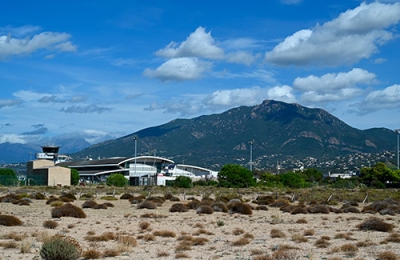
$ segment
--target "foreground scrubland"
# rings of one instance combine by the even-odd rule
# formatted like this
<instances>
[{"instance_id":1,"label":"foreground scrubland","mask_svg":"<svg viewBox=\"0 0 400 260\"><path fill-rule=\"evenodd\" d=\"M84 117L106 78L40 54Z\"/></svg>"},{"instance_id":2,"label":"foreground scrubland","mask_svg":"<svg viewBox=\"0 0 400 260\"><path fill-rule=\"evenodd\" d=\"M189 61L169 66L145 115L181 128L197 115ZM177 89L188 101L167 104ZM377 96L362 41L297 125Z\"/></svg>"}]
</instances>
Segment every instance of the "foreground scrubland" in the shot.
<instances>
[{"instance_id":1,"label":"foreground scrubland","mask_svg":"<svg viewBox=\"0 0 400 260\"><path fill-rule=\"evenodd\" d=\"M54 240L71 245L67 253L76 250L77 255L71 254L71 259L174 259L178 258L199 259L380 259L400 259L400 192L396 190L335 190L319 188L299 190L223 189L208 187L189 189L128 187L117 189L99 186L95 187L48 188L32 187L0 188L0 259L52 259Z\"/></svg>"}]
</instances>

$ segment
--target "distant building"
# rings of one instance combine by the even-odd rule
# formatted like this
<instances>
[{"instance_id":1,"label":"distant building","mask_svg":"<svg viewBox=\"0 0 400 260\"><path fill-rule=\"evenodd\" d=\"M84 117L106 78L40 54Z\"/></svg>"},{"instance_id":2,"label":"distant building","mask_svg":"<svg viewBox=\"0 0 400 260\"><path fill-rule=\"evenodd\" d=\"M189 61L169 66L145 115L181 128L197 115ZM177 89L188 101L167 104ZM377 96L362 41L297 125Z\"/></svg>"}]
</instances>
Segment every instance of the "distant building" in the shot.
<instances>
[{"instance_id":1,"label":"distant building","mask_svg":"<svg viewBox=\"0 0 400 260\"><path fill-rule=\"evenodd\" d=\"M166 185L166 180L174 180L178 176L186 176L194 179L199 178L210 178L216 176L218 172L195 166L175 164L172 160L165 158L153 156L140 156L136 157L122 157L94 160L87 160L63 162L56 165L72 168L78 171L83 182L104 182L108 176L114 173L119 173L124 175L129 180L129 184L133 186L158 185Z\"/></svg>"},{"instance_id":2,"label":"distant building","mask_svg":"<svg viewBox=\"0 0 400 260\"><path fill-rule=\"evenodd\" d=\"M26 185L34 185L57 186L71 186L71 170L68 168L57 166L55 166L55 159L57 158L58 152L59 147L53 146L42 146L43 153L37 153L36 156L37 160L29 161L27 164L27 168Z\"/></svg>"}]
</instances>

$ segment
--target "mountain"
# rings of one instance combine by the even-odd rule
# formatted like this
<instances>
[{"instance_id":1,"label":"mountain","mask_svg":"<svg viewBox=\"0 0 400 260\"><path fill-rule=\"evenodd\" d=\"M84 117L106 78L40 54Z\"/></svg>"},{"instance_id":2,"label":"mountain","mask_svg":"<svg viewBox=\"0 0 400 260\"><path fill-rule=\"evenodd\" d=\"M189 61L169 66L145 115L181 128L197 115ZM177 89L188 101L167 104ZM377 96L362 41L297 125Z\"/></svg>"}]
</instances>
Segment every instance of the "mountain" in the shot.
<instances>
[{"instance_id":1,"label":"mountain","mask_svg":"<svg viewBox=\"0 0 400 260\"><path fill-rule=\"evenodd\" d=\"M322 158L330 158L351 153L375 153L395 149L393 142L395 135L393 131L383 128L377 128L366 130L359 130L348 125L322 109L313 109L294 104L290 104L270 100L266 100L261 104L252 107L244 106L232 109L220 114L207 115L189 119L177 119L162 125L144 129L126 136L94 145L72 155L74 158L99 157L134 156L134 138L137 137L137 155L156 155L172 159L179 163L190 164L217 169L227 163L240 163L249 161L250 146L251 142L253 160L261 167L270 160L275 160L286 157L301 158L309 157Z\"/></svg>"}]
</instances>

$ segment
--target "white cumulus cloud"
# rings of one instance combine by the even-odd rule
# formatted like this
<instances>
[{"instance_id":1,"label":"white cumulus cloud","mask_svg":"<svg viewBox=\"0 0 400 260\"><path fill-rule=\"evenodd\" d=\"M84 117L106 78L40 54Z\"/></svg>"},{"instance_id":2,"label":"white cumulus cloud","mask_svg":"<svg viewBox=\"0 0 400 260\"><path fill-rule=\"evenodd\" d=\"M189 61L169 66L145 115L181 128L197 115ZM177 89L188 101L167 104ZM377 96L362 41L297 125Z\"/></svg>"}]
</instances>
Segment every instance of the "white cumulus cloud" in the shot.
<instances>
[{"instance_id":1,"label":"white cumulus cloud","mask_svg":"<svg viewBox=\"0 0 400 260\"><path fill-rule=\"evenodd\" d=\"M321 91L328 92L335 91L338 89L349 88L353 88L360 84L373 84L376 80L376 75L365 70L359 68L355 68L348 72L334 73L329 73L319 77L312 75L305 78L296 78L293 83L293 87L299 90L304 91Z\"/></svg>"},{"instance_id":2,"label":"white cumulus cloud","mask_svg":"<svg viewBox=\"0 0 400 260\"><path fill-rule=\"evenodd\" d=\"M183 42L179 44L172 41L167 47L156 52L156 56L157 55L168 58L187 57L193 57L213 59L222 59L224 56L224 51L216 45L215 41L210 32L207 33L203 27L198 27L195 32L191 33L187 39Z\"/></svg>"},{"instance_id":3,"label":"white cumulus cloud","mask_svg":"<svg viewBox=\"0 0 400 260\"><path fill-rule=\"evenodd\" d=\"M33 36L32 38L28 37L22 38L14 38L10 32L8 35L0 35L0 59L11 56L18 55L29 54L33 52L37 51L41 49L54 49L63 52L67 52L76 51L76 47L69 40L72 35L66 34L68 33L49 32L43 32Z\"/></svg>"},{"instance_id":4,"label":"white cumulus cloud","mask_svg":"<svg viewBox=\"0 0 400 260\"><path fill-rule=\"evenodd\" d=\"M178 81L198 79L207 71L212 67L212 64L208 62L202 61L196 58L188 58L174 58L167 61L160 66L154 70L150 69L146 69L142 74L148 77L160 79L162 81L166 81L173 80Z\"/></svg>"},{"instance_id":5,"label":"white cumulus cloud","mask_svg":"<svg viewBox=\"0 0 400 260\"><path fill-rule=\"evenodd\" d=\"M368 58L373 54L378 51L378 46L384 44L394 37L392 32L385 30L391 26L398 24L400 19L400 3L387 4L376 2L368 4L363 3L355 9L349 10L339 15L339 17L322 25L318 25L312 29L301 30L288 37L271 51L267 52L265 56L266 61L279 65L320 65L331 66L345 64L352 64L364 58Z\"/></svg>"},{"instance_id":6,"label":"white cumulus cloud","mask_svg":"<svg viewBox=\"0 0 400 260\"><path fill-rule=\"evenodd\" d=\"M365 114L371 112L379 110L390 109L400 109L400 84L395 84L384 89L380 90L373 91L366 96L364 100L356 105L361 114Z\"/></svg>"}]
</instances>

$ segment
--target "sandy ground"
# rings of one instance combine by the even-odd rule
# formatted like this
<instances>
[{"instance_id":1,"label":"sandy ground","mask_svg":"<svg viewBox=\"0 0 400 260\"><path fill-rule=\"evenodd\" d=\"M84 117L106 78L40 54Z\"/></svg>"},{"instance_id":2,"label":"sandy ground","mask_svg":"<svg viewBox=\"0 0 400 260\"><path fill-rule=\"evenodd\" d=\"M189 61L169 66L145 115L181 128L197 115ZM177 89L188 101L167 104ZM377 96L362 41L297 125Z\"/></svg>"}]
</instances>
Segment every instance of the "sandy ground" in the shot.
<instances>
[{"instance_id":1,"label":"sandy ground","mask_svg":"<svg viewBox=\"0 0 400 260\"><path fill-rule=\"evenodd\" d=\"M74 238L79 242L84 252L92 248L102 254L108 250L118 252L117 256L100 258L105 259L173 259L185 257L189 259L258 259L263 259L259 256L271 256L279 249L287 247L292 248L285 257L275 254L275 259L377 259L380 252L389 251L400 257L400 242L385 242L391 233L375 231L360 231L356 226L371 216L375 216L395 226L393 233L399 233L400 216L386 216L357 213L302 214L294 215L282 212L277 208L268 207L268 210L254 210L252 215L233 214L217 212L209 215L197 214L193 209L183 213L169 213L170 206L175 202L167 201L156 209L138 209L127 200L107 201L96 199L97 203L111 202L114 206L106 209L83 209L88 217L80 219L68 217L57 219L51 217L52 206L46 204L46 200L34 200L29 206L21 206L8 203L0 203L0 212L4 215L14 215L23 221L23 225L11 227L0 226L0 259L40 259L40 253L43 237L59 234L64 234ZM127 246L115 239L107 241L89 242L87 236L100 236L109 231L116 236L133 236L137 242L137 246ZM194 238L206 238L198 245L192 245L182 249L182 241ZM47 220L55 220L59 225L54 229L44 228L43 223ZM271 232L274 228L283 232L284 237L271 238ZM323 237L328 243L325 248L318 248L315 243ZM176 237L163 237L156 234L161 233L170 233ZM71 203L80 207L84 200L77 200ZM305 219L307 223L299 224L298 219ZM147 213L152 213L153 217L142 217ZM28 252L22 253L20 248L28 248ZM15 242L13 246L5 246L8 242ZM255 196L249 195L247 199L251 201ZM148 222L148 227L142 222ZM358 205L360 209L365 205Z\"/></svg>"}]
</instances>

